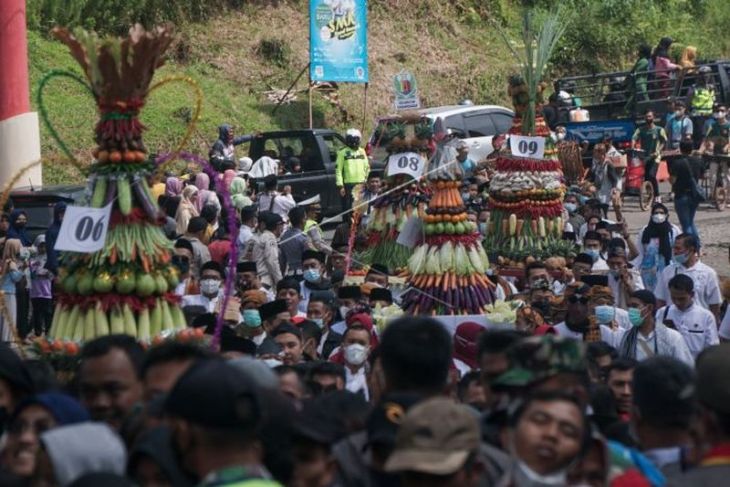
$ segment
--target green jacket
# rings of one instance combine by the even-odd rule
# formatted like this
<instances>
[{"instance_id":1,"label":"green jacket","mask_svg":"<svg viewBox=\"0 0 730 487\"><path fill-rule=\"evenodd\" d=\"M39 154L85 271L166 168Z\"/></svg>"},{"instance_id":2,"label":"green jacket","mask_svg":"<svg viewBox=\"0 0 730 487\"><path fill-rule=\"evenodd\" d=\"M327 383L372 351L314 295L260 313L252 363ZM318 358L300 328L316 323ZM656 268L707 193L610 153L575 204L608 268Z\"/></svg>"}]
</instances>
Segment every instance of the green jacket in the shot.
<instances>
[{"instance_id":1,"label":"green jacket","mask_svg":"<svg viewBox=\"0 0 730 487\"><path fill-rule=\"evenodd\" d=\"M208 474L198 487L283 487L277 482L270 479L270 474L262 467L252 467L235 466L226 468Z\"/></svg>"},{"instance_id":2,"label":"green jacket","mask_svg":"<svg viewBox=\"0 0 730 487\"><path fill-rule=\"evenodd\" d=\"M354 150L346 146L338 151L336 162L336 186L341 187L347 184L357 184L364 183L367 179L370 170L369 161L365 150L361 148Z\"/></svg>"}]
</instances>

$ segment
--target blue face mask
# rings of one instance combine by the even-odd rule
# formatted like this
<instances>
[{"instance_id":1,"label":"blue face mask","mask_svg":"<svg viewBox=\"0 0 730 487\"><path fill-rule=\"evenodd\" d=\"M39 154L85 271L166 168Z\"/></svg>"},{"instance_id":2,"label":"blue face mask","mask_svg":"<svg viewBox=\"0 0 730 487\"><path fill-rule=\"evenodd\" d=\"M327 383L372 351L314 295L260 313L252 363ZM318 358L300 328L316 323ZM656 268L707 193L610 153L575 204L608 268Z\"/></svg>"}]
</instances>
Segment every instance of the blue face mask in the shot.
<instances>
[{"instance_id":1,"label":"blue face mask","mask_svg":"<svg viewBox=\"0 0 730 487\"><path fill-rule=\"evenodd\" d=\"M309 318L309 320L313 322L317 325L320 330L324 328L324 323L322 318Z\"/></svg>"},{"instance_id":2,"label":"blue face mask","mask_svg":"<svg viewBox=\"0 0 730 487\"><path fill-rule=\"evenodd\" d=\"M615 315L615 309L613 306L605 305L600 305L595 307L595 315L597 320L599 324L605 324L610 323L614 319Z\"/></svg>"},{"instance_id":3,"label":"blue face mask","mask_svg":"<svg viewBox=\"0 0 730 487\"><path fill-rule=\"evenodd\" d=\"M584 249L584 253L590 255L593 260L593 263L597 261L600 255L600 254L599 250L595 249Z\"/></svg>"},{"instance_id":4,"label":"blue face mask","mask_svg":"<svg viewBox=\"0 0 730 487\"><path fill-rule=\"evenodd\" d=\"M487 229L488 227L486 222L481 222L479 223L478 224L478 230L481 235L486 235L487 233Z\"/></svg>"},{"instance_id":5,"label":"blue face mask","mask_svg":"<svg viewBox=\"0 0 730 487\"><path fill-rule=\"evenodd\" d=\"M312 283L317 282L319 281L321 276L319 270L317 269L308 269L303 272L303 277L305 281Z\"/></svg>"},{"instance_id":6,"label":"blue face mask","mask_svg":"<svg viewBox=\"0 0 730 487\"><path fill-rule=\"evenodd\" d=\"M571 214L575 213L577 209L577 205L574 203L565 203L564 206L566 210L570 214Z\"/></svg>"},{"instance_id":7,"label":"blue face mask","mask_svg":"<svg viewBox=\"0 0 730 487\"><path fill-rule=\"evenodd\" d=\"M630 322L632 326L637 327L643 324L644 320L641 309L632 307L628 309L628 317Z\"/></svg>"},{"instance_id":8,"label":"blue face mask","mask_svg":"<svg viewBox=\"0 0 730 487\"><path fill-rule=\"evenodd\" d=\"M685 265L690 255L686 254L674 254L673 256L673 260L676 264L681 265Z\"/></svg>"},{"instance_id":9,"label":"blue face mask","mask_svg":"<svg viewBox=\"0 0 730 487\"><path fill-rule=\"evenodd\" d=\"M258 309L244 309L243 312L243 317L244 323L247 327L252 328L257 328L261 326L262 321Z\"/></svg>"}]
</instances>

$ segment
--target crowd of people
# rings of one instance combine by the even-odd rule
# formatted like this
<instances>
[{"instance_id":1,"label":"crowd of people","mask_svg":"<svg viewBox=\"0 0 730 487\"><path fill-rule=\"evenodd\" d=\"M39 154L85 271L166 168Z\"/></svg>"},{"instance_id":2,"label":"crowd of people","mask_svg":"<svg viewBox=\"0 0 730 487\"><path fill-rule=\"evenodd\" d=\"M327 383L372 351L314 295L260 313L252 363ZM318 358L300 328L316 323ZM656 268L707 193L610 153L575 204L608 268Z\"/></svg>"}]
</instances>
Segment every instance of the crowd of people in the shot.
<instances>
[{"instance_id":1,"label":"crowd of people","mask_svg":"<svg viewBox=\"0 0 730 487\"><path fill-rule=\"evenodd\" d=\"M697 189L679 174L692 169L688 160L673 165L675 212L657 199L641 229L607 218L618 175L604 164L612 149L610 141L595 148L590 188L570 188L564 198L565 239L574 242L574 256L528 259L517 274L496 260L486 272L496 298L510 303L516 312L512 326L489 327L467 318L451 330L438 317L398 316L382 321L383 308L397 309L404 288L392 269L378 263L367 266L357 261L372 204L392 189L387 179L370 170L356 130L349 131L337 161L337 183L346 208L355 200L364 202L360 223L346 217L329 239L322 230L322 206L318 197L298 202L273 173L264 176L258 192L251 165L229 167L237 144L245 142L224 125L210 155L218 160L218 175L191 171L156 182L151 188L165 214L164 232L172 241L180 282L176 289L188 326L203 333L153 344L140 344L131 336L109 335L84 343L71 374L59 374L44 360L22 357L17 347L49 332L60 256L54 249L66 206L57 204L49 230L33 239L26 230L28 215L9 204L0 221L3 257L0 362L1 485L64 486L291 486L295 487L444 486L606 486L723 485L730 468L730 383L724 367L730 365L730 328L730 282L721 282L716 271L702 262L700 238L683 201ZM488 189L493 160L473 161L465 143L456 152L464 177L461 193L468 216L484 237L489 229ZM675 144L689 157L692 131L686 129L678 105L667 129L654 130L650 117L636 138ZM227 297L224 282L233 278L233 294ZM358 280L347 270L362 271Z\"/></svg>"}]
</instances>

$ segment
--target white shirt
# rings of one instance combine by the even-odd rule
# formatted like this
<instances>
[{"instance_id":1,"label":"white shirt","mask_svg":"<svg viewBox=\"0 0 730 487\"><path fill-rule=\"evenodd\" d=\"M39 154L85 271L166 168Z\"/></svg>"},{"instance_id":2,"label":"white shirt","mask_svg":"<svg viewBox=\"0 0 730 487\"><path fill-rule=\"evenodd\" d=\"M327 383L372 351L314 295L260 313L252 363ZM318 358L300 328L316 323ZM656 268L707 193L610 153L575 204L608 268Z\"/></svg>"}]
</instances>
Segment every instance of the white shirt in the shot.
<instances>
[{"instance_id":1,"label":"white shirt","mask_svg":"<svg viewBox=\"0 0 730 487\"><path fill-rule=\"evenodd\" d=\"M216 311L216 307L220 298L220 293L213 298L209 298L201 294L195 295L184 295L182 298L182 308L190 306L200 306L205 308L208 313L213 313Z\"/></svg>"},{"instance_id":2,"label":"white shirt","mask_svg":"<svg viewBox=\"0 0 730 487\"><path fill-rule=\"evenodd\" d=\"M367 385L366 367L364 366L360 367L355 373L351 372L350 368L346 366L345 368L346 372L346 382L345 389L353 394L362 393L366 401L369 401L369 391Z\"/></svg>"},{"instance_id":3,"label":"white shirt","mask_svg":"<svg viewBox=\"0 0 730 487\"><path fill-rule=\"evenodd\" d=\"M251 238L253 237L254 233L252 228L244 224L240 226L237 242L239 254L238 253L239 262L245 260L245 253L246 245Z\"/></svg>"},{"instance_id":4,"label":"white shirt","mask_svg":"<svg viewBox=\"0 0 730 487\"><path fill-rule=\"evenodd\" d=\"M346 331L347 327L347 323L343 320L333 324L331 327L331 330L342 335Z\"/></svg>"},{"instance_id":5,"label":"white shirt","mask_svg":"<svg viewBox=\"0 0 730 487\"><path fill-rule=\"evenodd\" d=\"M684 339L691 354L696 358L699 353L705 348L709 346L718 344L719 340L715 317L711 312L695 303L683 311L674 305L666 306L658 310L656 314L656 320L663 323L665 320L665 310L666 312L666 320L672 320L676 328Z\"/></svg>"},{"instance_id":6,"label":"white shirt","mask_svg":"<svg viewBox=\"0 0 730 487\"><path fill-rule=\"evenodd\" d=\"M271 211L281 216L284 221L288 223L288 212L297 205L291 193L286 195L276 192L270 193L264 193L259 195L258 203L259 211ZM274 199L272 205L272 198Z\"/></svg>"},{"instance_id":7,"label":"white shirt","mask_svg":"<svg viewBox=\"0 0 730 487\"><path fill-rule=\"evenodd\" d=\"M632 289L625 291L619 278L614 277L610 272L608 275L608 286L611 288L615 303L618 308L625 309L628 307L628 295L632 292L644 289L643 281L638 271L635 268L627 269L632 279Z\"/></svg>"},{"instance_id":8,"label":"white shirt","mask_svg":"<svg viewBox=\"0 0 730 487\"><path fill-rule=\"evenodd\" d=\"M617 349L623 332L621 329L615 331L604 325L600 325L601 340ZM554 326L554 329L559 336L570 338L580 341L583 341L583 333L575 332L568 328L565 322L562 322Z\"/></svg>"},{"instance_id":9,"label":"white shirt","mask_svg":"<svg viewBox=\"0 0 730 487\"><path fill-rule=\"evenodd\" d=\"M598 272L605 273L609 270L609 267L606 261L606 260L599 256L597 260L594 263L591 269L592 272L594 273Z\"/></svg>"},{"instance_id":10,"label":"white shirt","mask_svg":"<svg viewBox=\"0 0 730 487\"><path fill-rule=\"evenodd\" d=\"M678 274L684 274L689 276L694 281L694 296L695 302L705 309L709 309L709 305L718 305L722 302L717 273L713 269L698 260L693 267L689 268L678 265L674 262L667 266L659 276L655 290L656 299L670 304L671 301L668 284L673 277Z\"/></svg>"},{"instance_id":11,"label":"white shirt","mask_svg":"<svg viewBox=\"0 0 730 487\"><path fill-rule=\"evenodd\" d=\"M725 340L730 340L730 305L725 313L724 317L722 319L719 329L719 337Z\"/></svg>"},{"instance_id":12,"label":"white shirt","mask_svg":"<svg viewBox=\"0 0 730 487\"><path fill-rule=\"evenodd\" d=\"M456 358L452 358L453 362L456 368L458 369L459 373L459 377L463 377L472 370L472 368L464 362Z\"/></svg>"},{"instance_id":13,"label":"white shirt","mask_svg":"<svg viewBox=\"0 0 730 487\"><path fill-rule=\"evenodd\" d=\"M656 332L652 331L646 338L640 331L637 335L637 343L634 359L638 361L646 360L653 355L647 355L644 347L639 342L643 342L648 349L656 353L658 351L660 355L672 357L694 367L695 360L686 343L682 335L677 331L667 327L667 340L669 343L669 350L658 350L658 345L656 342ZM622 336L618 342L620 345L629 330L622 330Z\"/></svg>"}]
</instances>

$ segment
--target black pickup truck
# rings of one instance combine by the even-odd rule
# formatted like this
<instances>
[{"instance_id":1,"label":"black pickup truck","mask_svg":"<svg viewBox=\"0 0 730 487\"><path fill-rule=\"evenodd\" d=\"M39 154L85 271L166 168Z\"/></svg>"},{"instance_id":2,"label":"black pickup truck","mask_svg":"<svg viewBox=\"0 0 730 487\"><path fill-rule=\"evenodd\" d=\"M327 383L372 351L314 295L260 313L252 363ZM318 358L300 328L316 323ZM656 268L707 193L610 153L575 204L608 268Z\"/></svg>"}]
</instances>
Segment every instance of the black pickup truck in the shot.
<instances>
[{"instance_id":1,"label":"black pickup truck","mask_svg":"<svg viewBox=\"0 0 730 487\"><path fill-rule=\"evenodd\" d=\"M555 90L568 93L581 102L581 107L589 112L590 122L569 122L569 112L575 107L568 105L559 107L559 121L580 140L586 139L592 144L602 139L604 135L611 135L617 146L626 148L637 124L641 123L644 114L649 108L654 111L658 122L663 125L667 115L672 109L670 101L680 99L690 105L688 94L692 86L696 84L699 67L706 66L710 68L717 102L730 103L730 61L721 60L698 64L693 71L678 71L673 74L668 87L660 86L659 81L652 77L652 73L638 73L648 76L647 92L650 100L638 103L631 111L626 109L627 101L631 94L629 83L631 73L627 71L601 73L561 78L554 83Z\"/></svg>"},{"instance_id":2,"label":"black pickup truck","mask_svg":"<svg viewBox=\"0 0 730 487\"><path fill-rule=\"evenodd\" d=\"M301 172L288 174L278 177L280 188L286 185L291 186L295 201L301 201L320 194L322 210L325 217L336 215L343 211L340 197L335 182L335 167L337 152L345 146L344 139L338 132L327 129L297 130L265 132L252 139L249 148L249 156L254 162L265 155L280 160L280 164L286 164L289 157L297 157L301 164ZM383 163L374 162L372 169L377 171L383 169ZM256 185L259 190L263 189L263 181L256 181Z\"/></svg>"}]
</instances>

